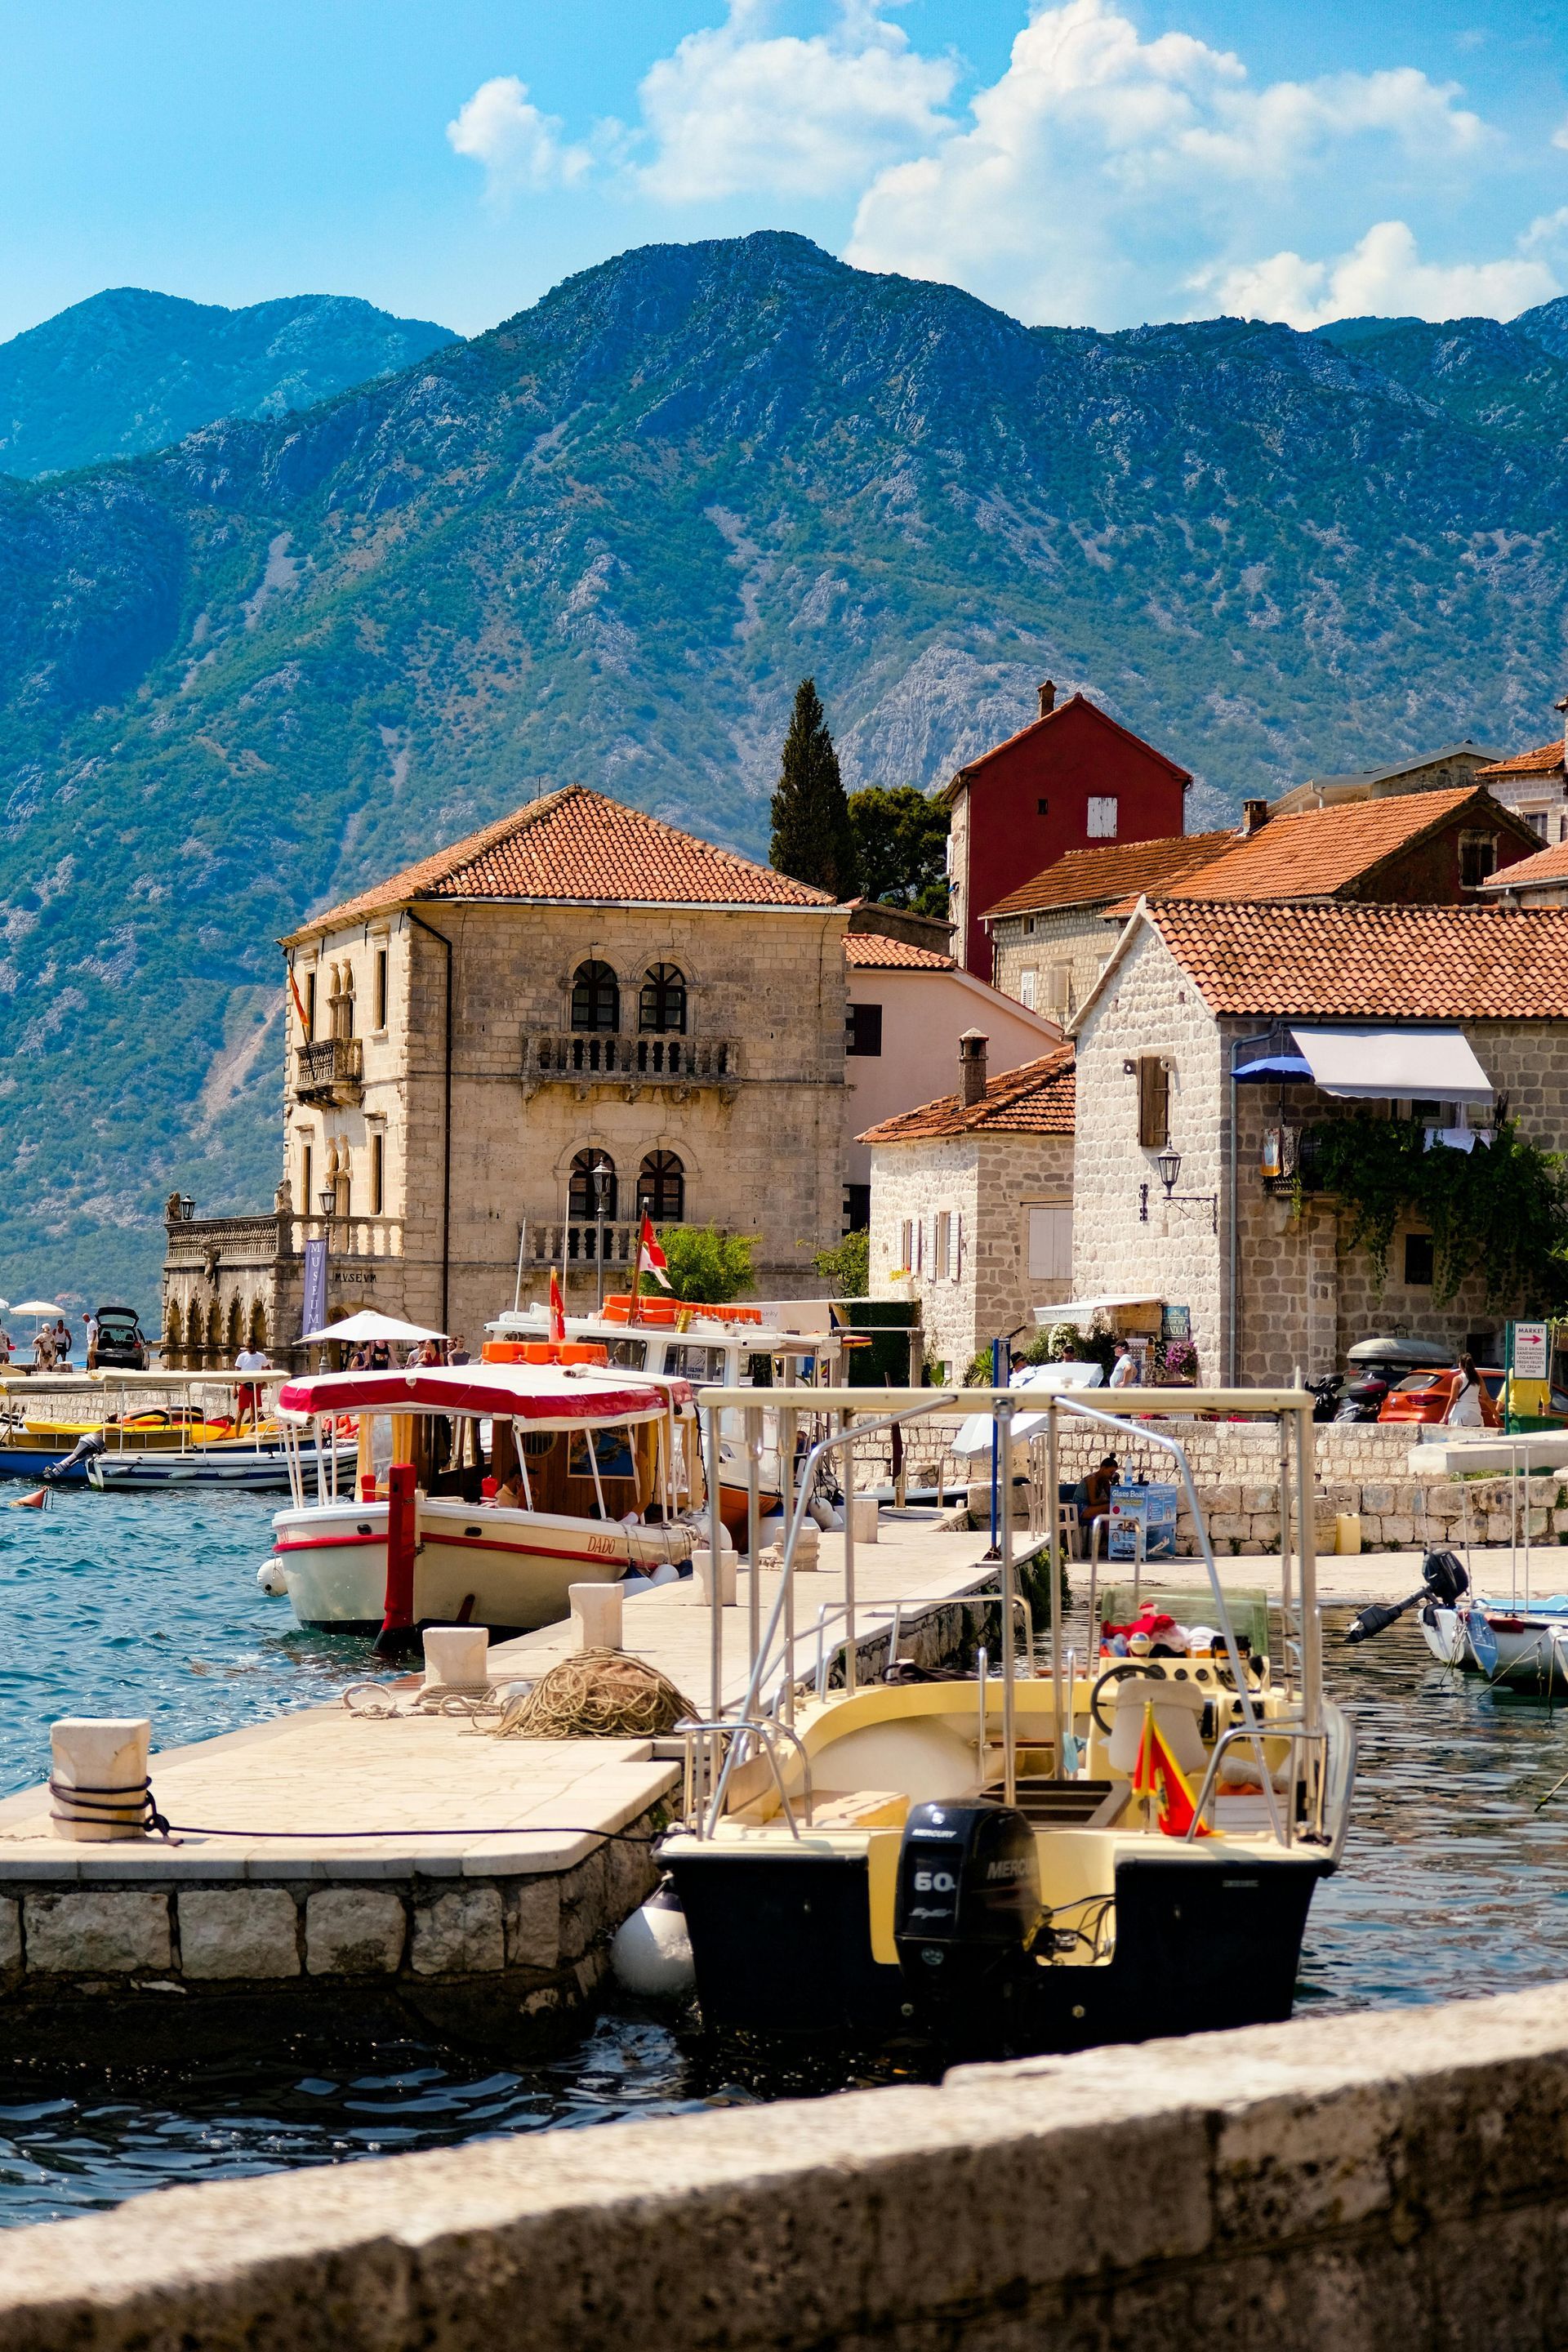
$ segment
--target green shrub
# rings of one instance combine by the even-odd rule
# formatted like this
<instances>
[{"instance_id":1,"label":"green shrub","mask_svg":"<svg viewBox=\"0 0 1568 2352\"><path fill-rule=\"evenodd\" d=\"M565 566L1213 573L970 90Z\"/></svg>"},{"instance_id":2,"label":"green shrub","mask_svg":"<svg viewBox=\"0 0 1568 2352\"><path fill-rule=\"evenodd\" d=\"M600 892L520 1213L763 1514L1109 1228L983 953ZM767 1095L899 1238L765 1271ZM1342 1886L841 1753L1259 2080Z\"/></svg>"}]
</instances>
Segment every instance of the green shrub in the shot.
<instances>
[{"instance_id":1,"label":"green shrub","mask_svg":"<svg viewBox=\"0 0 1568 2352\"><path fill-rule=\"evenodd\" d=\"M865 1298L869 1293L869 1234L865 1229L846 1234L839 1243L815 1254L813 1263L817 1273L835 1286L835 1295L843 1298Z\"/></svg>"},{"instance_id":2,"label":"green shrub","mask_svg":"<svg viewBox=\"0 0 1568 2352\"><path fill-rule=\"evenodd\" d=\"M661 1227L658 1237L666 1255L668 1275L675 1297L689 1301L725 1305L754 1288L752 1252L761 1236L722 1233L713 1225L693 1226L681 1224ZM657 1287L649 1278L645 1286L651 1293Z\"/></svg>"}]
</instances>

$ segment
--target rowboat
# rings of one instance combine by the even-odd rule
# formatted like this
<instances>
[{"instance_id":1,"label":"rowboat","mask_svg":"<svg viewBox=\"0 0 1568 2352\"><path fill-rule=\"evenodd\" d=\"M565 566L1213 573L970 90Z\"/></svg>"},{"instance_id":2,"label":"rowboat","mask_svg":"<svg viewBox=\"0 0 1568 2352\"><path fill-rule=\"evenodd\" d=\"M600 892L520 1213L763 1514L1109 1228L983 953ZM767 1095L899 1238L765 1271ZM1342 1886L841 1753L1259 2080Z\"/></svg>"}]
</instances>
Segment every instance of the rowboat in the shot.
<instances>
[{"instance_id":1,"label":"rowboat","mask_svg":"<svg viewBox=\"0 0 1568 2352\"><path fill-rule=\"evenodd\" d=\"M275 1549L262 1574L267 1590L286 1591L298 1622L317 1632L382 1633L395 1614L409 1623L481 1622L496 1635L534 1629L568 1614L568 1587L680 1570L702 1538L694 1522L704 1492L690 1387L681 1380L629 1374L601 1360L357 1370L285 1381L278 1398L293 1500L274 1517ZM356 1475L342 1477L326 1435L348 1416L358 1422ZM395 1611L392 1599L401 1566L409 1588ZM318 1457L310 1440L321 1432L325 1449ZM399 1503L407 1495L406 1537Z\"/></svg>"}]
</instances>

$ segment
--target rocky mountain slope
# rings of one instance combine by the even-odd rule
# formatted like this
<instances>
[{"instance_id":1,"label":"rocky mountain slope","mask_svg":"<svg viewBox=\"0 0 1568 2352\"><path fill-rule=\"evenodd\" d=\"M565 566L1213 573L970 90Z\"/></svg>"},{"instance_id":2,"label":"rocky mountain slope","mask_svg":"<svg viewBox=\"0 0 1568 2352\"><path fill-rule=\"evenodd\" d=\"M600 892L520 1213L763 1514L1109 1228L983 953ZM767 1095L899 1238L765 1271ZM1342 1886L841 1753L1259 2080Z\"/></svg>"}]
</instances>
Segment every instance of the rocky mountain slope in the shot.
<instances>
[{"instance_id":1,"label":"rocky mountain slope","mask_svg":"<svg viewBox=\"0 0 1568 2352\"><path fill-rule=\"evenodd\" d=\"M575 777L755 852L795 684L815 673L850 782L932 782L1028 717L1037 677L1085 688L1196 772L1194 825L1251 793L1470 734L1508 746L1550 733L1564 637L1563 360L1538 332L1383 324L1352 344L1228 320L1114 334L1025 328L953 289L857 273L793 236L636 251L575 278L503 327L297 416L211 425L161 454L46 483L0 482L0 1088L5 1094L0 1290L13 1297L48 1281L155 1290L158 1204L175 1182L210 1209L267 1200L277 1169L281 1002L275 940L306 908L542 790Z\"/></svg>"},{"instance_id":2,"label":"rocky mountain slope","mask_svg":"<svg viewBox=\"0 0 1568 2352\"><path fill-rule=\"evenodd\" d=\"M66 471L108 458L132 457L166 446L219 418L279 416L405 367L453 340L449 330L427 322L396 319L357 299L318 296L288 298L231 310L132 288L102 292L0 345L0 472L27 477Z\"/></svg>"}]
</instances>

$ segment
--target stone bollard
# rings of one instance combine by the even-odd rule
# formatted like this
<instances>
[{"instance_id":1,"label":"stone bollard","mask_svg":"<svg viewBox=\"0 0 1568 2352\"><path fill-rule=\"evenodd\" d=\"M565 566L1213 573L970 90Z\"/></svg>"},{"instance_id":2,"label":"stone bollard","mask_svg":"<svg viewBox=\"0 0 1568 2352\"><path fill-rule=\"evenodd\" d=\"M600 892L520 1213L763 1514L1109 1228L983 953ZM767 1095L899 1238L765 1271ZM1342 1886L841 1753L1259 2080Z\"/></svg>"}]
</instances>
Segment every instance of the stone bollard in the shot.
<instances>
[{"instance_id":1,"label":"stone bollard","mask_svg":"<svg viewBox=\"0 0 1568 2352\"><path fill-rule=\"evenodd\" d=\"M737 1555L729 1549L721 1550L720 1557L720 1595L721 1607L737 1605ZM708 1548L694 1549L691 1556L693 1575L700 1585L705 1605L712 1607L713 1587L711 1555Z\"/></svg>"},{"instance_id":2,"label":"stone bollard","mask_svg":"<svg viewBox=\"0 0 1568 2352\"><path fill-rule=\"evenodd\" d=\"M146 1832L150 1724L146 1719L62 1718L51 1726L51 1811L61 1836L84 1843L142 1838ZM83 1792L73 1801L72 1790Z\"/></svg>"},{"instance_id":3,"label":"stone bollard","mask_svg":"<svg viewBox=\"0 0 1568 2352\"><path fill-rule=\"evenodd\" d=\"M854 1538L857 1544L873 1544L878 1541L879 1505L876 1496L868 1495L857 1495L850 1498Z\"/></svg>"},{"instance_id":4,"label":"stone bollard","mask_svg":"<svg viewBox=\"0 0 1568 2352\"><path fill-rule=\"evenodd\" d=\"M483 1626L428 1626L423 1637L425 1665L424 1689L427 1692L479 1690L488 1686L489 1679L488 1666L489 1630Z\"/></svg>"},{"instance_id":5,"label":"stone bollard","mask_svg":"<svg viewBox=\"0 0 1568 2352\"><path fill-rule=\"evenodd\" d=\"M623 1644L623 1595L618 1583L578 1583L567 1587L574 1646L579 1652L598 1649L620 1650Z\"/></svg>"}]
</instances>

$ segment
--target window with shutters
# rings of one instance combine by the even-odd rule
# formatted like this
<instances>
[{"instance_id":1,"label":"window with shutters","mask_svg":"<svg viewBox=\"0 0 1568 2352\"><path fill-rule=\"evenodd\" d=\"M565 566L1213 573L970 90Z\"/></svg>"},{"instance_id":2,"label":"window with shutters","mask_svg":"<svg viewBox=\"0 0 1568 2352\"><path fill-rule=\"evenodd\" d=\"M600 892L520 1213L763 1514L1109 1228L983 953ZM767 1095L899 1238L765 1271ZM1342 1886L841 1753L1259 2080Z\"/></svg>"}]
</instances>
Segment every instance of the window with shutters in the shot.
<instances>
[{"instance_id":1,"label":"window with shutters","mask_svg":"<svg viewBox=\"0 0 1568 2352\"><path fill-rule=\"evenodd\" d=\"M952 1217L949 1212L939 1212L935 1217L931 1272L934 1278L945 1278L952 1274Z\"/></svg>"},{"instance_id":2,"label":"window with shutters","mask_svg":"<svg viewBox=\"0 0 1568 2352\"><path fill-rule=\"evenodd\" d=\"M1472 888L1480 887L1495 870L1497 860L1497 837L1495 834L1464 833L1459 837L1460 880L1462 887Z\"/></svg>"},{"instance_id":3,"label":"window with shutters","mask_svg":"<svg viewBox=\"0 0 1568 2352\"><path fill-rule=\"evenodd\" d=\"M1089 796L1088 802L1087 832L1089 838L1111 839L1116 837L1118 827L1118 802L1116 797Z\"/></svg>"},{"instance_id":4,"label":"window with shutters","mask_svg":"<svg viewBox=\"0 0 1568 2352\"><path fill-rule=\"evenodd\" d=\"M913 1265L913 1224L911 1220L906 1219L900 1223L900 1265L901 1270L910 1271Z\"/></svg>"},{"instance_id":5,"label":"window with shutters","mask_svg":"<svg viewBox=\"0 0 1568 2352\"><path fill-rule=\"evenodd\" d=\"M1070 1282L1072 1272L1072 1209L1069 1202L1027 1205L1028 1245L1028 1272L1031 1281L1059 1280Z\"/></svg>"},{"instance_id":6,"label":"window with shutters","mask_svg":"<svg viewBox=\"0 0 1568 2352\"><path fill-rule=\"evenodd\" d=\"M1137 1063L1139 1144L1146 1149L1163 1150L1169 1140L1169 1076L1163 1058L1158 1055L1142 1055Z\"/></svg>"},{"instance_id":7,"label":"window with shutters","mask_svg":"<svg viewBox=\"0 0 1568 2352\"><path fill-rule=\"evenodd\" d=\"M846 1052L847 1055L880 1056L882 1050L882 1005L870 1003L850 1003L847 1008L846 1034Z\"/></svg>"},{"instance_id":8,"label":"window with shutters","mask_svg":"<svg viewBox=\"0 0 1568 2352\"><path fill-rule=\"evenodd\" d=\"M1070 963L1061 963L1049 968L1047 976L1046 1007L1053 1013L1064 1016L1070 1012L1072 1003L1072 968Z\"/></svg>"},{"instance_id":9,"label":"window with shutters","mask_svg":"<svg viewBox=\"0 0 1568 2352\"><path fill-rule=\"evenodd\" d=\"M1019 1000L1026 1009L1037 1010L1037 971L1034 968L1029 968L1021 971L1019 978Z\"/></svg>"}]
</instances>

